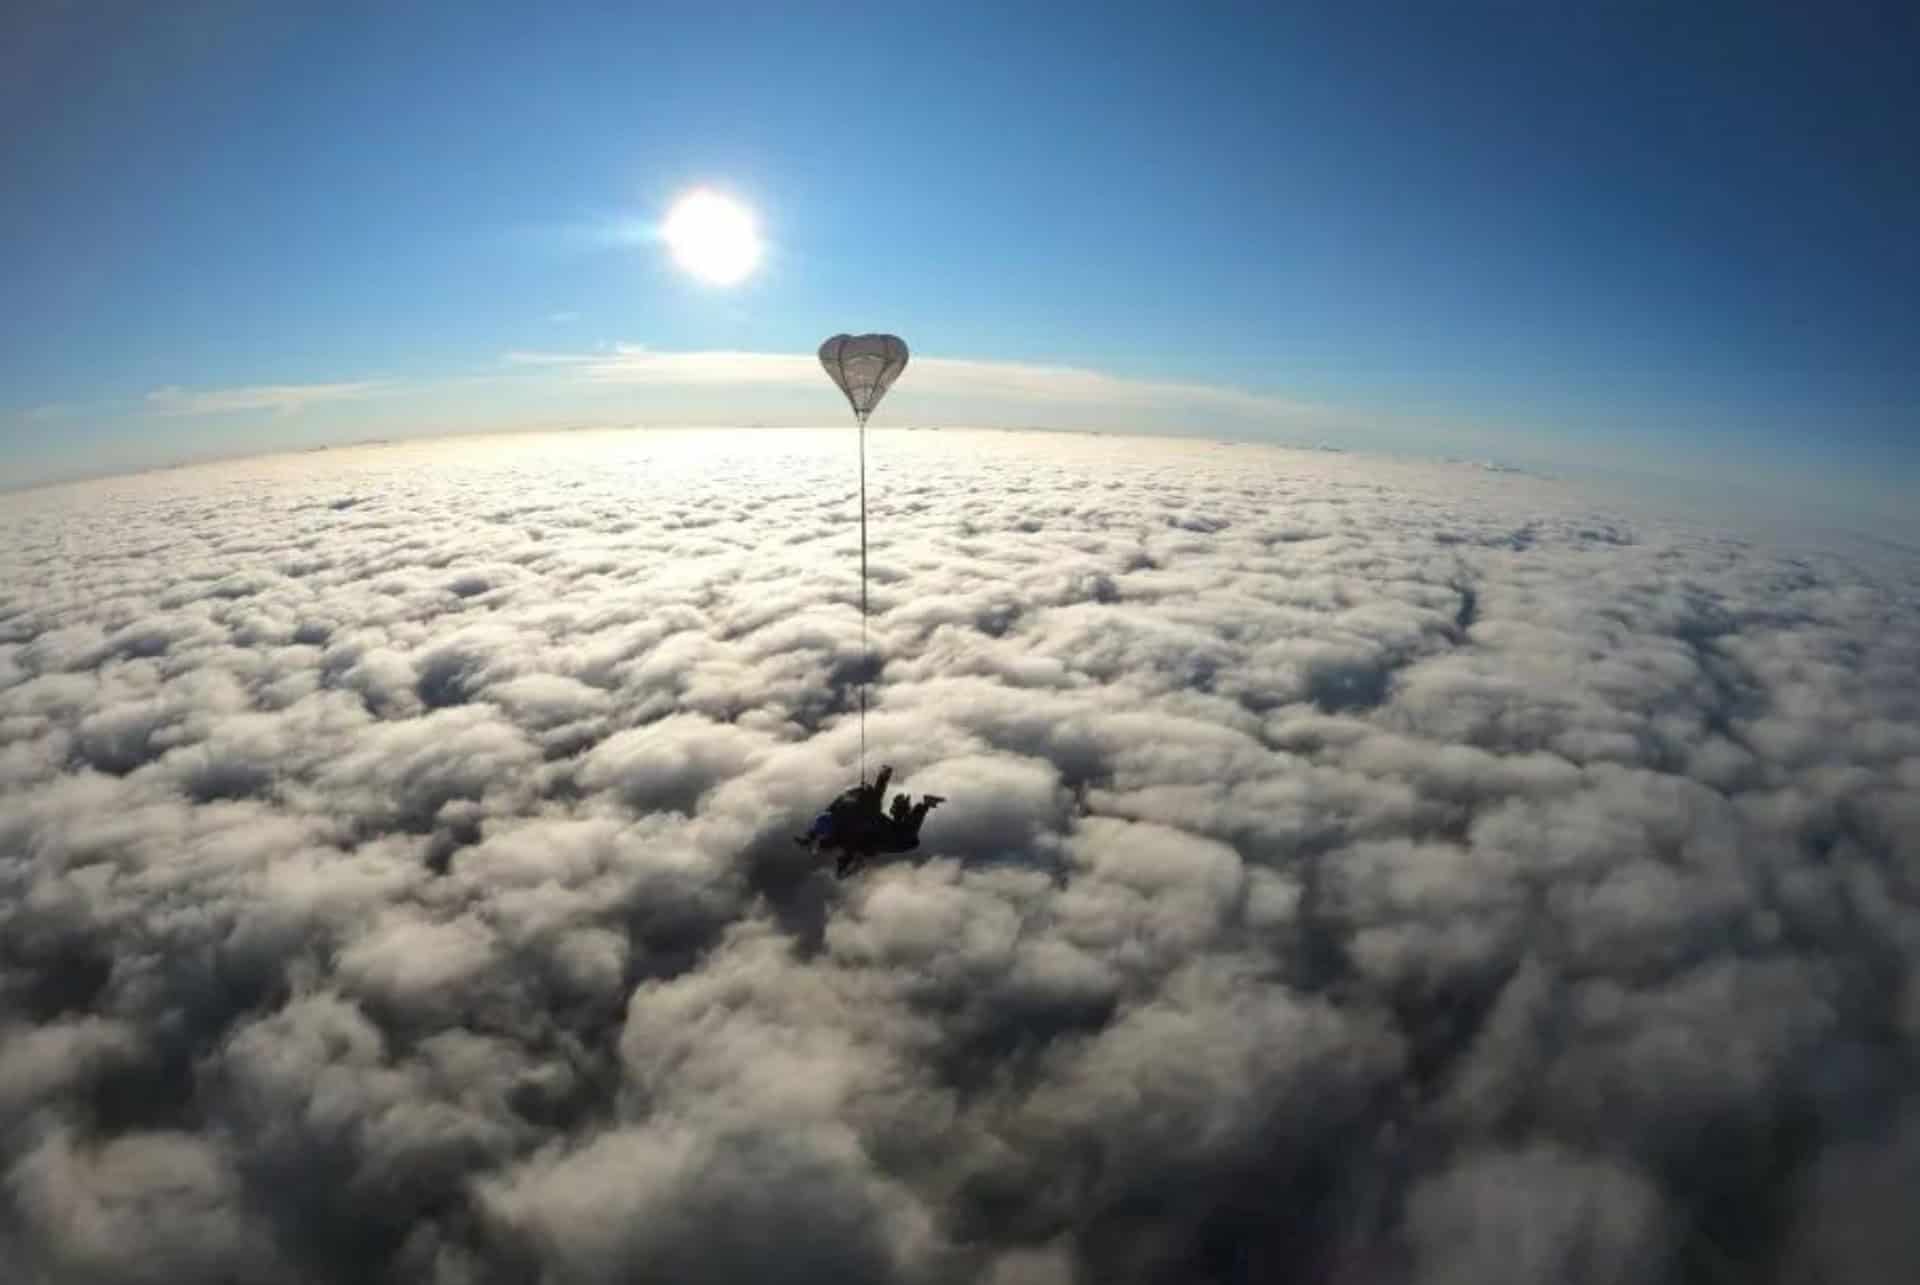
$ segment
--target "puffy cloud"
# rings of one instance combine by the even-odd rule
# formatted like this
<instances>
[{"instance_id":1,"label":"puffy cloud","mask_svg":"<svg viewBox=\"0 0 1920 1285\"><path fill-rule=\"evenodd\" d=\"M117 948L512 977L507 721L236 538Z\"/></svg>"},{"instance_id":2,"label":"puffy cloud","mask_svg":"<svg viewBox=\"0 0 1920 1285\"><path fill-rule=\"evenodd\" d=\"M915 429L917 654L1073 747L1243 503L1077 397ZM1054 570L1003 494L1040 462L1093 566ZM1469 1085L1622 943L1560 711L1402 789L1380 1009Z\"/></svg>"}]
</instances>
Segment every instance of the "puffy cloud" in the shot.
<instances>
[{"instance_id":1,"label":"puffy cloud","mask_svg":"<svg viewBox=\"0 0 1920 1285\"><path fill-rule=\"evenodd\" d=\"M1408 1223L1422 1283L1571 1281L1591 1285L1659 1279L1665 1267L1667 1230L1658 1191L1645 1178L1607 1163L1537 1148L1528 1151L1471 1156L1449 1171L1423 1181L1411 1193Z\"/></svg>"},{"instance_id":2,"label":"puffy cloud","mask_svg":"<svg viewBox=\"0 0 1920 1285\"><path fill-rule=\"evenodd\" d=\"M265 1281L296 1279L276 1256L266 1228L247 1210L241 1181L222 1151L204 1140L180 1133L127 1133L97 1144L82 1143L58 1128L20 1155L7 1172L8 1189L26 1241L27 1257L13 1266L57 1280L155 1282L244 1278Z\"/></svg>"},{"instance_id":3,"label":"puffy cloud","mask_svg":"<svg viewBox=\"0 0 1920 1285\"><path fill-rule=\"evenodd\" d=\"M997 434L885 433L874 442L871 653L865 660L843 438L801 433L575 434L438 443L251 461L21 494L0 522L0 1256L31 1280L823 1280L987 1283L1311 1277L1391 1281L1891 1280L1920 1272L1910 1221L1920 1137L1920 572L1891 555L1781 549L1597 509L1555 482L1471 468L1183 442ZM867 743L906 790L947 795L915 856L836 885L789 838L859 770L856 682L873 675ZM618 353L601 378L707 379L704 367ZM1073 372L1012 372L1080 397ZM257 407L314 398L244 389Z\"/></svg>"}]
</instances>

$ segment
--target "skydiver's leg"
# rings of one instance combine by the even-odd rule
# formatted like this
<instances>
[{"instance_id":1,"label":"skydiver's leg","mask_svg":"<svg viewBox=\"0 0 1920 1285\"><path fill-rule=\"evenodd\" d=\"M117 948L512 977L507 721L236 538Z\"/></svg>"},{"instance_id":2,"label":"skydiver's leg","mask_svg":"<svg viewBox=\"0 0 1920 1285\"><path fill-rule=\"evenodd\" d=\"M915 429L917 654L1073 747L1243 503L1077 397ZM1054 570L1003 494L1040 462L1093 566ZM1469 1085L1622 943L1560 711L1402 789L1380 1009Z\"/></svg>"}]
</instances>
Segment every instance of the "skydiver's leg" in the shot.
<instances>
[{"instance_id":1,"label":"skydiver's leg","mask_svg":"<svg viewBox=\"0 0 1920 1285\"><path fill-rule=\"evenodd\" d=\"M922 825L926 817L931 810L946 801L944 796L930 795L923 795L920 801L914 805L902 823L906 830L913 836L916 843Z\"/></svg>"},{"instance_id":2,"label":"skydiver's leg","mask_svg":"<svg viewBox=\"0 0 1920 1285\"><path fill-rule=\"evenodd\" d=\"M934 804L924 799L913 806L901 828L906 836L917 846L921 826Z\"/></svg>"}]
</instances>

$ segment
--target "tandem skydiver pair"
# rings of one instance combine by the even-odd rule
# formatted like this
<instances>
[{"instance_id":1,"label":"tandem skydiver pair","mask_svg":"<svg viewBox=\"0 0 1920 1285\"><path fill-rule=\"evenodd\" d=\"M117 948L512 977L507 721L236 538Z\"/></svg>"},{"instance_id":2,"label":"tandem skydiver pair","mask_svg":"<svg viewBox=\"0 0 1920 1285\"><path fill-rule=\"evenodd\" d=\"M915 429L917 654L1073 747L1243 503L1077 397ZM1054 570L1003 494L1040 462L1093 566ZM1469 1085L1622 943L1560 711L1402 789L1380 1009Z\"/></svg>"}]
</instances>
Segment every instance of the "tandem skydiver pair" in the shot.
<instances>
[{"instance_id":1,"label":"tandem skydiver pair","mask_svg":"<svg viewBox=\"0 0 1920 1285\"><path fill-rule=\"evenodd\" d=\"M835 877L842 878L856 872L876 856L895 855L913 851L919 846L920 829L928 813L945 801L943 796L926 794L915 804L906 793L895 794L890 809L883 813L881 805L893 768L883 765L872 784L863 783L848 788L817 816L807 834L795 836L795 843L816 853L836 853Z\"/></svg>"}]
</instances>

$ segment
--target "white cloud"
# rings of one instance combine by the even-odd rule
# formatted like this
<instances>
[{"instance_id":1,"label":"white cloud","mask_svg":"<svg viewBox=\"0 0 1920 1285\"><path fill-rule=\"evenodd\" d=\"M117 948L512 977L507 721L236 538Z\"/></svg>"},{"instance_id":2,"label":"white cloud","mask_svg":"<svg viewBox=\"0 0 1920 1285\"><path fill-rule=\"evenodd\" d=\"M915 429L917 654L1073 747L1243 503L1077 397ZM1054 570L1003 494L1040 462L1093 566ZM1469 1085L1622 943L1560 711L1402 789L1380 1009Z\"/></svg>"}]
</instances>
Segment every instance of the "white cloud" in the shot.
<instances>
[{"instance_id":1,"label":"white cloud","mask_svg":"<svg viewBox=\"0 0 1920 1285\"><path fill-rule=\"evenodd\" d=\"M26 1279L565 1281L609 1278L954 1282L1318 1277L1413 1282L1913 1277L1920 1033L1920 577L1911 563L1774 550L1593 507L1562 485L1508 473L1196 442L949 432L881 434L871 456L875 751L906 790L944 793L917 857L836 885L790 838L856 772L857 560L845 433L590 433L452 441L264 459L23 493L0 518L0 1255ZM738 354L567 356L594 378L738 379ZM1102 386L1053 371L1030 377L1071 397ZM773 382L802 359L753 357Z\"/></svg>"},{"instance_id":2,"label":"white cloud","mask_svg":"<svg viewBox=\"0 0 1920 1285\"><path fill-rule=\"evenodd\" d=\"M146 404L157 413L172 416L192 416L264 411L282 415L294 415L316 405L363 399L395 391L398 386L389 380L314 384L256 385L217 389L192 390L170 385L152 390L145 397Z\"/></svg>"}]
</instances>

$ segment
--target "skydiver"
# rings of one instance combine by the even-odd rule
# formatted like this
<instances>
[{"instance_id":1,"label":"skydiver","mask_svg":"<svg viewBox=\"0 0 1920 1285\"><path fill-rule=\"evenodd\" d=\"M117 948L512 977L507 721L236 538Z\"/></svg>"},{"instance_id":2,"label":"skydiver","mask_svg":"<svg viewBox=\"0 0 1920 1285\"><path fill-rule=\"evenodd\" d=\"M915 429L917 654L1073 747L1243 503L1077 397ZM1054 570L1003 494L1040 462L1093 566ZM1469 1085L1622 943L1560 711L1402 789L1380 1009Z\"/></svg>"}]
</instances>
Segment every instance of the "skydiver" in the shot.
<instances>
[{"instance_id":1,"label":"skydiver","mask_svg":"<svg viewBox=\"0 0 1920 1285\"><path fill-rule=\"evenodd\" d=\"M830 805L829 810L838 820L864 816L879 819L886 788L892 776L891 765L882 765L872 785L863 782L847 788Z\"/></svg>"},{"instance_id":2,"label":"skydiver","mask_svg":"<svg viewBox=\"0 0 1920 1285\"><path fill-rule=\"evenodd\" d=\"M921 828L928 813L946 799L942 796L924 795L919 803L912 803L905 792L894 795L889 813L878 830L871 834L853 859L843 858L837 867L837 873L843 874L865 863L866 858L875 855L898 855L918 849Z\"/></svg>"},{"instance_id":3,"label":"skydiver","mask_svg":"<svg viewBox=\"0 0 1920 1285\"><path fill-rule=\"evenodd\" d=\"M919 803L908 806L908 796L902 792L894 797L889 824L891 842L887 851L910 851L918 846L920 830L929 812L947 800L943 796L924 794Z\"/></svg>"},{"instance_id":4,"label":"skydiver","mask_svg":"<svg viewBox=\"0 0 1920 1285\"><path fill-rule=\"evenodd\" d=\"M882 765L865 797L866 806L873 817L878 818L881 814L882 804L886 796L886 790L894 771L890 765Z\"/></svg>"},{"instance_id":5,"label":"skydiver","mask_svg":"<svg viewBox=\"0 0 1920 1285\"><path fill-rule=\"evenodd\" d=\"M795 836L795 842L816 852L836 851L835 876L843 879L861 869L875 856L904 854L918 849L921 829L929 812L947 800L942 796L927 794L914 804L904 792L896 795L887 814L853 805L820 813L807 835ZM861 786L847 792L845 799L859 791L863 803L873 787Z\"/></svg>"},{"instance_id":6,"label":"skydiver","mask_svg":"<svg viewBox=\"0 0 1920 1285\"><path fill-rule=\"evenodd\" d=\"M860 846L885 827L887 820L882 811L882 802L893 772L891 765L882 765L872 785L863 782L847 788L815 820L806 835L794 836L797 845L816 848Z\"/></svg>"}]
</instances>

